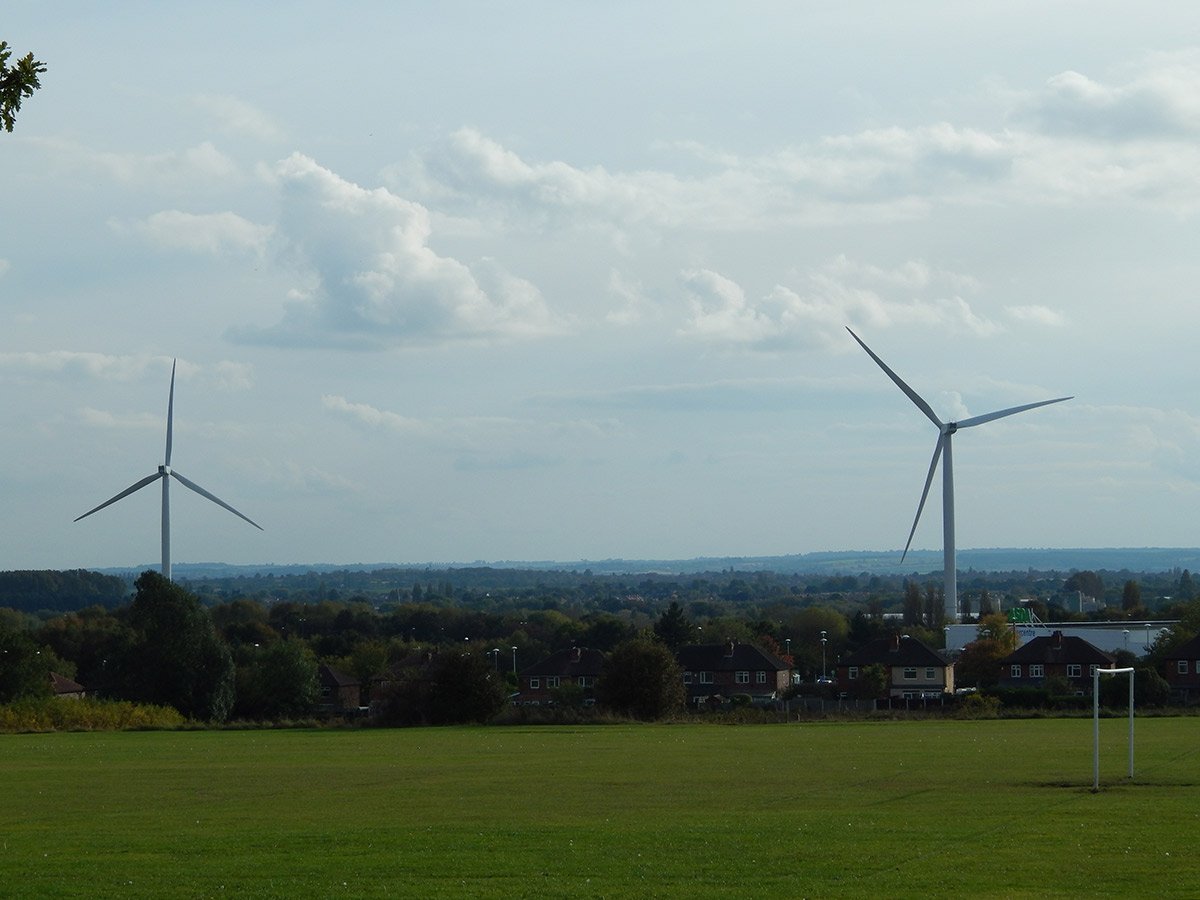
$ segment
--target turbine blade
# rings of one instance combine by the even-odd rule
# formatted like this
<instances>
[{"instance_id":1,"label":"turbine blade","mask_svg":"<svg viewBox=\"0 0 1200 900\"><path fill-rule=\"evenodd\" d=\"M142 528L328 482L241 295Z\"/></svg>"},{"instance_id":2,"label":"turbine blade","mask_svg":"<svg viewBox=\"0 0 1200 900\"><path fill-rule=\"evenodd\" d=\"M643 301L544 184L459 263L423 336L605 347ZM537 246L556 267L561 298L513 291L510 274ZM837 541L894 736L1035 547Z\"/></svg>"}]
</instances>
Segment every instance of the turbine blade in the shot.
<instances>
[{"instance_id":1,"label":"turbine blade","mask_svg":"<svg viewBox=\"0 0 1200 900\"><path fill-rule=\"evenodd\" d=\"M890 378L939 429L943 428L943 423L936 415L928 403L908 385L873 352L848 326L846 329L857 342Z\"/></svg>"},{"instance_id":2,"label":"turbine blade","mask_svg":"<svg viewBox=\"0 0 1200 900\"><path fill-rule=\"evenodd\" d=\"M939 433L932 459L916 514L902 557L902 564L911 545L917 527L934 477L946 437L944 434Z\"/></svg>"},{"instance_id":3,"label":"turbine blade","mask_svg":"<svg viewBox=\"0 0 1200 900\"><path fill-rule=\"evenodd\" d=\"M981 424L1032 409L1072 399L1074 397L1062 397L1018 406L966 419L956 423L959 429Z\"/></svg>"},{"instance_id":4,"label":"turbine blade","mask_svg":"<svg viewBox=\"0 0 1200 900\"><path fill-rule=\"evenodd\" d=\"M157 472L154 474L146 477L127 488L113 497L78 517L73 521L77 522L108 506L154 482L163 476L163 472Z\"/></svg>"},{"instance_id":5,"label":"turbine blade","mask_svg":"<svg viewBox=\"0 0 1200 900\"><path fill-rule=\"evenodd\" d=\"M170 386L167 421L165 460L165 465L169 467L171 462L173 437L173 397L175 378L175 373L177 360L173 360Z\"/></svg>"},{"instance_id":6,"label":"turbine blade","mask_svg":"<svg viewBox=\"0 0 1200 900\"><path fill-rule=\"evenodd\" d=\"M236 515L242 519L260 530L265 530L252 520L227 503L183 476L177 470L171 469L170 474L178 480L185 486L197 493Z\"/></svg>"}]
</instances>

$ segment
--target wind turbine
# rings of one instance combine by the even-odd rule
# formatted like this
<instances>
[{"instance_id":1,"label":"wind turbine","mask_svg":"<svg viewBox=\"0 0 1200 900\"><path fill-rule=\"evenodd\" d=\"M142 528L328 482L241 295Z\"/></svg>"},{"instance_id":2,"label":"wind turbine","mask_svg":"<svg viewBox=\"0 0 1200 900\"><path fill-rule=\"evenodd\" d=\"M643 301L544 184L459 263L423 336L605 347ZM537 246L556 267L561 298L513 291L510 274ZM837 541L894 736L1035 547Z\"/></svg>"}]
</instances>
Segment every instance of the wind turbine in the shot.
<instances>
[{"instance_id":1,"label":"wind turbine","mask_svg":"<svg viewBox=\"0 0 1200 900\"><path fill-rule=\"evenodd\" d=\"M161 540L162 558L162 575L170 581L171 575L169 497L169 486L171 476L188 488L231 512L260 530L263 528L230 505L185 477L171 467L173 424L173 401L176 361L173 360L167 417L165 457L164 464L158 467L157 472L142 479L74 520L79 521L158 480L162 482Z\"/></svg>"},{"instance_id":2,"label":"wind turbine","mask_svg":"<svg viewBox=\"0 0 1200 900\"><path fill-rule=\"evenodd\" d=\"M942 422L927 402L910 387L892 370L847 326L847 331L888 376L930 420L940 431L916 514L902 557L902 563L911 545L940 457L944 456L942 493L943 498L944 582L944 608L947 621L958 621L958 609L956 581L953 466L952 461L952 436L960 429L975 426L1039 407L1068 400L1073 397L1064 397L1022 405L968 418L957 422Z\"/></svg>"}]
</instances>

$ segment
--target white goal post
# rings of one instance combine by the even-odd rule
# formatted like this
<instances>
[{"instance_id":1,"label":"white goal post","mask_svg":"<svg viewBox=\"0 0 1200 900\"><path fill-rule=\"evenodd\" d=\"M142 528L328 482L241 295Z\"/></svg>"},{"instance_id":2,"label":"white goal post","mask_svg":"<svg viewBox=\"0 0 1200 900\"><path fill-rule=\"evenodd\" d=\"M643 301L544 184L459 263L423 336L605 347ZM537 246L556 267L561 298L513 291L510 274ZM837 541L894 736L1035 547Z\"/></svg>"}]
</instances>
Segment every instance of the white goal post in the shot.
<instances>
[{"instance_id":1,"label":"white goal post","mask_svg":"<svg viewBox=\"0 0 1200 900\"><path fill-rule=\"evenodd\" d=\"M1134 668L1119 668L1103 669L1096 667L1093 672L1093 793L1099 792L1099 684L1101 675L1111 675L1128 674L1128 776L1131 780L1134 776Z\"/></svg>"}]
</instances>

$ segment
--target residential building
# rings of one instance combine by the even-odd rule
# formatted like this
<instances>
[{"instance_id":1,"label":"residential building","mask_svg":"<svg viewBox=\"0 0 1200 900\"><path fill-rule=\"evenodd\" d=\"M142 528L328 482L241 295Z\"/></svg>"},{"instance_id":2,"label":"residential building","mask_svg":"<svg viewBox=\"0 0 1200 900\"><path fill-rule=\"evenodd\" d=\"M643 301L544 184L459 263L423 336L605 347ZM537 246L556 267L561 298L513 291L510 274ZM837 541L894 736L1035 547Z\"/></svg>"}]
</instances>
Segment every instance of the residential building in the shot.
<instances>
[{"instance_id":1,"label":"residential building","mask_svg":"<svg viewBox=\"0 0 1200 900\"><path fill-rule=\"evenodd\" d=\"M320 691L319 705L323 711L330 712L358 711L361 705L361 684L357 678L323 664L318 667L318 679Z\"/></svg>"},{"instance_id":2,"label":"residential building","mask_svg":"<svg viewBox=\"0 0 1200 900\"><path fill-rule=\"evenodd\" d=\"M872 641L840 660L837 667L837 681L839 692L855 695L860 695L859 683L863 670L870 666L881 665L888 675L887 696L895 698L918 699L954 692L954 666L940 654L916 639L906 635L895 635Z\"/></svg>"},{"instance_id":3,"label":"residential building","mask_svg":"<svg viewBox=\"0 0 1200 900\"><path fill-rule=\"evenodd\" d=\"M50 672L49 677L52 692L55 697L73 699L84 699L87 695L86 689L78 683L55 672Z\"/></svg>"},{"instance_id":4,"label":"residential building","mask_svg":"<svg viewBox=\"0 0 1200 900\"><path fill-rule=\"evenodd\" d=\"M749 695L753 701L761 703L776 700L791 681L791 670L789 664L774 654L754 645L731 641L721 644L687 645L680 647L676 654L683 676L689 705L697 706L730 698L736 695Z\"/></svg>"},{"instance_id":5,"label":"residential building","mask_svg":"<svg viewBox=\"0 0 1200 900\"><path fill-rule=\"evenodd\" d=\"M551 702L559 688L572 684L582 689L585 703L593 702L595 686L604 666L605 656L600 650L587 648L573 647L553 654L519 672L519 695L515 702L531 705L545 705Z\"/></svg>"},{"instance_id":6,"label":"residential building","mask_svg":"<svg viewBox=\"0 0 1200 900\"><path fill-rule=\"evenodd\" d=\"M1164 668L1162 673L1171 688L1173 698L1186 703L1200 700L1200 634L1164 655Z\"/></svg>"},{"instance_id":7,"label":"residential building","mask_svg":"<svg viewBox=\"0 0 1200 900\"><path fill-rule=\"evenodd\" d=\"M998 686L1003 687L1043 687L1046 678L1057 677L1065 679L1076 694L1091 695L1095 668L1111 668L1115 658L1082 638L1055 631L1051 634L1031 639L1000 661Z\"/></svg>"}]
</instances>

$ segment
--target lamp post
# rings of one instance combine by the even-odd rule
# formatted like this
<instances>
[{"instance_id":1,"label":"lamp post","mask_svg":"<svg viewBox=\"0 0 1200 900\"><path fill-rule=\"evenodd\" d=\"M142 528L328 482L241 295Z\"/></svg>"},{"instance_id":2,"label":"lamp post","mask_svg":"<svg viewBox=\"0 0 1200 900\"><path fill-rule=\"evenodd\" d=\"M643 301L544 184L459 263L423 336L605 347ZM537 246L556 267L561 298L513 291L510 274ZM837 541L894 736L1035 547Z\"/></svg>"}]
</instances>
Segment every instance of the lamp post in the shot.
<instances>
[{"instance_id":1,"label":"lamp post","mask_svg":"<svg viewBox=\"0 0 1200 900\"><path fill-rule=\"evenodd\" d=\"M826 654L827 634L826 630L822 630L820 640L822 652L822 681L826 680L827 676L826 659Z\"/></svg>"},{"instance_id":2,"label":"lamp post","mask_svg":"<svg viewBox=\"0 0 1200 900\"><path fill-rule=\"evenodd\" d=\"M512 654L512 669L514 676L517 675L517 646L511 646Z\"/></svg>"},{"instance_id":3,"label":"lamp post","mask_svg":"<svg viewBox=\"0 0 1200 900\"><path fill-rule=\"evenodd\" d=\"M499 671L498 660L498 656L500 651L499 648L494 648L489 652L493 657L493 664L497 671Z\"/></svg>"},{"instance_id":4,"label":"lamp post","mask_svg":"<svg viewBox=\"0 0 1200 900\"><path fill-rule=\"evenodd\" d=\"M791 653L790 649L791 639L786 637L785 642L785 653L790 657Z\"/></svg>"}]
</instances>

